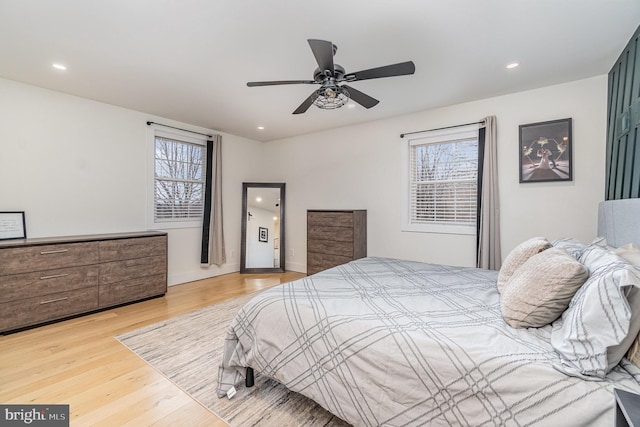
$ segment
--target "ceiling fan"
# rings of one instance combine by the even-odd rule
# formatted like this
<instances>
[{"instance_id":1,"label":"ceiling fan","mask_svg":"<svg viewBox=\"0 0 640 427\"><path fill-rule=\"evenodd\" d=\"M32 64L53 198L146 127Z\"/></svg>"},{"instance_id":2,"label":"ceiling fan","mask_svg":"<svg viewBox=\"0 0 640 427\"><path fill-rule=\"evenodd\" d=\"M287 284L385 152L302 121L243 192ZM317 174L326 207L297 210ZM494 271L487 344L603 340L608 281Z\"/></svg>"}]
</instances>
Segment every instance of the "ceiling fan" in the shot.
<instances>
[{"instance_id":1,"label":"ceiling fan","mask_svg":"<svg viewBox=\"0 0 640 427\"><path fill-rule=\"evenodd\" d=\"M314 91L292 114L303 114L313 104L322 109L333 109L341 107L351 99L364 107L368 109L378 104L378 100L343 83L380 78L414 74L416 65L411 61L405 62L364 70L352 73L346 73L343 67L334 63L333 58L337 50L336 46L329 41L310 39L308 41L318 66L314 73L313 80L295 80L248 82L248 87L295 84L317 84L321 87Z\"/></svg>"}]
</instances>

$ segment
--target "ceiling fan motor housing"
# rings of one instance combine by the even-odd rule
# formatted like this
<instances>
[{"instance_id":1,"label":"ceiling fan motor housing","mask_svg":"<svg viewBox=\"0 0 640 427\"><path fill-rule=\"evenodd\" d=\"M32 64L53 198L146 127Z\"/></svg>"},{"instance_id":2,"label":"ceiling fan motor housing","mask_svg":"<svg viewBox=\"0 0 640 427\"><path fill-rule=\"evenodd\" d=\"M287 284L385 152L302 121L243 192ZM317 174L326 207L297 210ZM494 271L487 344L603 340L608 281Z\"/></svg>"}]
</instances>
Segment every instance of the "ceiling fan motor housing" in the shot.
<instances>
[{"instance_id":1,"label":"ceiling fan motor housing","mask_svg":"<svg viewBox=\"0 0 640 427\"><path fill-rule=\"evenodd\" d=\"M334 68L333 72L330 70L322 70L318 67L314 72L314 80L321 84L325 82L328 78L332 77L337 80L341 80L345 73L345 69L338 64L334 64Z\"/></svg>"}]
</instances>

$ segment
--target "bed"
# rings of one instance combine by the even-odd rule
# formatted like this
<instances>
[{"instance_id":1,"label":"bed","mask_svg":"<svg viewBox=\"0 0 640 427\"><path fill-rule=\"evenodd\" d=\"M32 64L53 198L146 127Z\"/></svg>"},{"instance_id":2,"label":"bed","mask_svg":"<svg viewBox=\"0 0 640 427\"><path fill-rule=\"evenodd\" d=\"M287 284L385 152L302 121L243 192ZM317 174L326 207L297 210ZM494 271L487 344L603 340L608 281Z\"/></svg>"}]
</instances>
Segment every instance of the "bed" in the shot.
<instances>
[{"instance_id":1,"label":"bed","mask_svg":"<svg viewBox=\"0 0 640 427\"><path fill-rule=\"evenodd\" d=\"M354 426L399 425L612 425L614 418L614 388L640 393L640 368L626 357L640 329L640 272L631 263L601 256L626 243L640 243L640 231L635 224L640 212L640 200L605 202L600 206L599 233L608 240L586 245L570 239L559 239L541 254L561 251L591 264L587 280L570 297L569 307L555 321L540 327L513 327L505 321L505 291L496 286L503 272L375 257L365 258L264 291L252 299L239 311L229 328L218 380L218 395L223 398L231 387L241 386L250 368L312 399L334 414ZM590 309L590 293L597 295L608 285L620 304ZM596 316L612 320L611 331ZM603 275L603 285L591 284L597 275ZM596 317L584 319L586 327L575 319L586 314ZM615 352L620 359L611 363Z\"/></svg>"}]
</instances>

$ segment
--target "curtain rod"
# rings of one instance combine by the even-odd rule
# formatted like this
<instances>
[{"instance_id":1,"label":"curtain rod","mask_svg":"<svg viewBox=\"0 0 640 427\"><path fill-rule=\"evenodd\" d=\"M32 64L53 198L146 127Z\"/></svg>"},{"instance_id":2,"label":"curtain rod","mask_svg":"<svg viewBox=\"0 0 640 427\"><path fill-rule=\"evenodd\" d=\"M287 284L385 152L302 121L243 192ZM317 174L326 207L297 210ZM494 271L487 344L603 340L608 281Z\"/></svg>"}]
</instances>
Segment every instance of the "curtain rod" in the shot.
<instances>
[{"instance_id":1,"label":"curtain rod","mask_svg":"<svg viewBox=\"0 0 640 427\"><path fill-rule=\"evenodd\" d=\"M425 130L419 131L411 132L400 134L400 138L404 138L407 135L432 131L448 129L453 128L466 126L474 124L482 124L486 121L483 120L482 121L474 122L463 124L444 127Z\"/></svg>"},{"instance_id":2,"label":"curtain rod","mask_svg":"<svg viewBox=\"0 0 640 427\"><path fill-rule=\"evenodd\" d=\"M145 123L149 126L153 124L178 130L179 130L196 134L202 135L210 138L214 137L211 135L202 133L189 130L171 126L155 122L149 121Z\"/></svg>"}]
</instances>

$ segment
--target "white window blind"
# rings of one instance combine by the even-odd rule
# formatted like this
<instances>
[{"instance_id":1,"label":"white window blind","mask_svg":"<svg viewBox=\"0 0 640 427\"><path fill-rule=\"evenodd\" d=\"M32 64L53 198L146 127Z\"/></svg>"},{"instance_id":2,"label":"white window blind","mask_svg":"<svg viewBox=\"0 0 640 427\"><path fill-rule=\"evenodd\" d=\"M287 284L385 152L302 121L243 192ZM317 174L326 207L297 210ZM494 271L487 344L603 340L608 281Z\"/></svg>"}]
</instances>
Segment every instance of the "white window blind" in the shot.
<instances>
[{"instance_id":1,"label":"white window blind","mask_svg":"<svg viewBox=\"0 0 640 427\"><path fill-rule=\"evenodd\" d=\"M206 146L182 141L175 139L155 135L154 147L154 214L155 222L163 222L201 220L203 212L204 198Z\"/></svg>"},{"instance_id":2,"label":"white window blind","mask_svg":"<svg viewBox=\"0 0 640 427\"><path fill-rule=\"evenodd\" d=\"M473 130L431 134L409 141L408 154L408 182L407 231L431 231L471 233L475 231L477 212L478 141L477 127Z\"/></svg>"}]
</instances>

